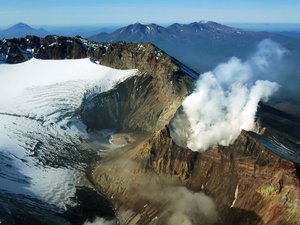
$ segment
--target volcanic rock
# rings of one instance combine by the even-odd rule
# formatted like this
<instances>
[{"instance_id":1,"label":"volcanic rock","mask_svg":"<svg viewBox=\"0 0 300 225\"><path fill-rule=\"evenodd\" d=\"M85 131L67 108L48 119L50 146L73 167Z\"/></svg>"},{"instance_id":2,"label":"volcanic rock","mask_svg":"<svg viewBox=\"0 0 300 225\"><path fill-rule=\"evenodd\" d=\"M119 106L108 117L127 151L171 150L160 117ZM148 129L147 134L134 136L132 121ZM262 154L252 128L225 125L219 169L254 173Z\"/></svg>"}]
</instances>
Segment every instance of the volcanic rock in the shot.
<instances>
[{"instance_id":1,"label":"volcanic rock","mask_svg":"<svg viewBox=\"0 0 300 225\"><path fill-rule=\"evenodd\" d=\"M117 214L120 224L166 224L174 213L174 207L187 199L174 199L170 193L178 193L182 196L198 196L206 201L211 208L207 212L204 206L195 211L187 207L190 214L190 224L297 224L300 220L299 213L300 207L299 170L299 135L300 119L267 106L261 106L257 121L260 133L243 131L235 142L228 146L214 146L204 153L192 152L190 149L178 146L171 138L168 126L181 104L185 96L189 94L198 75L194 72L151 44L131 43L96 43L87 41L79 37L72 38L53 36L42 38L28 36L25 38L0 41L0 60L4 63L20 63L35 57L41 59L70 59L90 57L93 62L119 69L139 69L139 75L128 79L118 84L110 91L91 96L86 95L78 112L89 129L110 129L130 140L109 154L96 165L91 174L91 181L106 197L110 199ZM213 201L216 205L216 212Z\"/></svg>"}]
</instances>

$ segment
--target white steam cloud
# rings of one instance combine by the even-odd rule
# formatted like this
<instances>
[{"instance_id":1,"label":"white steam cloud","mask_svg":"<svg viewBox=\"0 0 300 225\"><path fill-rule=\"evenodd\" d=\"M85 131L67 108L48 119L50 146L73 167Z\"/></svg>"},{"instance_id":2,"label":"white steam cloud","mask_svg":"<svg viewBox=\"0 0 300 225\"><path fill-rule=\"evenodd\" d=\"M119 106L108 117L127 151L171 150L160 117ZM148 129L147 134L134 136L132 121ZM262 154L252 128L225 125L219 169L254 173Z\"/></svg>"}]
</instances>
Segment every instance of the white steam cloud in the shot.
<instances>
[{"instance_id":1,"label":"white steam cloud","mask_svg":"<svg viewBox=\"0 0 300 225\"><path fill-rule=\"evenodd\" d=\"M214 200L202 192L194 192L181 185L183 184L177 178L168 176L159 175L149 170L145 171L144 165L139 161L126 159L127 155L122 155L122 159L114 160L107 163L107 167L102 168L98 171L109 170L109 175L105 175L105 183L108 184L109 191L112 195L114 200L117 199L118 204L115 205L117 210L120 224L145 224L145 216L154 222L148 224L167 225L212 225L218 223L219 217ZM98 176L97 169L93 174ZM98 179L102 179L100 175Z\"/></svg>"},{"instance_id":2,"label":"white steam cloud","mask_svg":"<svg viewBox=\"0 0 300 225\"><path fill-rule=\"evenodd\" d=\"M199 192L198 193L190 191L184 187L172 187L174 188L169 188L168 192L164 192L166 196L161 196L163 200L166 197L169 203L169 206L161 216L162 218L167 217L166 221L167 225L190 225L197 224L201 225L203 224L207 225L216 224L218 220L218 216L215 204L212 199L203 193Z\"/></svg>"},{"instance_id":3,"label":"white steam cloud","mask_svg":"<svg viewBox=\"0 0 300 225\"><path fill-rule=\"evenodd\" d=\"M218 220L218 215L215 203L210 197L206 195L202 192L193 192L182 186L178 186L167 177L156 177L156 179L149 182L149 176L147 181L144 180L145 184L140 184L140 189L137 191L135 190L136 195L141 199L145 200L156 206L163 207L163 211L158 217L158 224L175 225L191 225L195 224L202 225L211 225L215 224Z\"/></svg>"},{"instance_id":4,"label":"white steam cloud","mask_svg":"<svg viewBox=\"0 0 300 225\"><path fill-rule=\"evenodd\" d=\"M204 151L215 144L228 145L236 139L242 129L249 130L253 129L257 109L259 101L267 101L270 96L279 89L279 84L268 80L272 80L272 74L277 72L272 70L273 66L279 63L286 52L280 45L270 40L265 40L259 43L256 53L251 57L247 61L243 62L237 58L233 57L226 63L221 64L212 71L202 74L196 84L194 92L185 99L183 103L183 114L178 113L171 125L171 134L174 140L180 145L184 145L195 151Z\"/></svg>"}]
</instances>

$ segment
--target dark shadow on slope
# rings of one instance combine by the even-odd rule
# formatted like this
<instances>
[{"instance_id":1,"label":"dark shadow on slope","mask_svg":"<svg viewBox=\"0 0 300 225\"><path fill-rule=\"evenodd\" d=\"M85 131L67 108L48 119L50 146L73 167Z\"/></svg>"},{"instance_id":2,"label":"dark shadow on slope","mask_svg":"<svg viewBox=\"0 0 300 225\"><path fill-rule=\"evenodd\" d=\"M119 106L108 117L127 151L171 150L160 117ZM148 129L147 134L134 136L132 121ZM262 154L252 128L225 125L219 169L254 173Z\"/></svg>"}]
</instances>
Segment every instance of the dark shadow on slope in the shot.
<instances>
[{"instance_id":1,"label":"dark shadow on slope","mask_svg":"<svg viewBox=\"0 0 300 225\"><path fill-rule=\"evenodd\" d=\"M77 225L81 225L87 220L91 222L97 217L101 217L106 219L111 220L115 218L115 214L110 204L105 197L94 190L90 188L84 187L79 187L76 191L75 195L74 200L78 205L73 206L69 206L67 210L63 215L63 217L67 218L72 224Z\"/></svg>"},{"instance_id":2,"label":"dark shadow on slope","mask_svg":"<svg viewBox=\"0 0 300 225\"><path fill-rule=\"evenodd\" d=\"M257 117L260 124L264 127L268 127L278 131L282 133L282 134L286 134L294 138L299 139L300 139L300 117L281 111L265 104L261 103L260 102L259 107L257 113Z\"/></svg>"},{"instance_id":3,"label":"dark shadow on slope","mask_svg":"<svg viewBox=\"0 0 300 225\"><path fill-rule=\"evenodd\" d=\"M41 199L34 193L30 190L31 184L31 178L23 174L15 165L15 161L19 160L26 164L26 159L20 158L10 153L5 152L5 149L0 149L0 225L22 225L26 224L35 225L47 225L68 224L81 225L87 220L92 221L96 217L103 217L109 220L113 220L115 218L115 214L108 200L92 189L81 187L76 187L75 197L72 199L76 206L69 206L66 210L48 203Z\"/></svg>"},{"instance_id":4,"label":"dark shadow on slope","mask_svg":"<svg viewBox=\"0 0 300 225\"><path fill-rule=\"evenodd\" d=\"M57 224L69 224L66 220L60 217L59 214L62 210L55 206L47 203L41 200L30 190L31 178L25 175L15 166L15 162L19 160L26 164L26 159L19 158L11 153L5 152L5 149L0 149L0 179L1 183L0 190L0 224L5 225L32 224L30 225Z\"/></svg>"},{"instance_id":5,"label":"dark shadow on slope","mask_svg":"<svg viewBox=\"0 0 300 225\"><path fill-rule=\"evenodd\" d=\"M255 213L255 212L239 208L230 208L228 214L224 220L221 224L224 225L264 225L264 223L261 217Z\"/></svg>"}]
</instances>

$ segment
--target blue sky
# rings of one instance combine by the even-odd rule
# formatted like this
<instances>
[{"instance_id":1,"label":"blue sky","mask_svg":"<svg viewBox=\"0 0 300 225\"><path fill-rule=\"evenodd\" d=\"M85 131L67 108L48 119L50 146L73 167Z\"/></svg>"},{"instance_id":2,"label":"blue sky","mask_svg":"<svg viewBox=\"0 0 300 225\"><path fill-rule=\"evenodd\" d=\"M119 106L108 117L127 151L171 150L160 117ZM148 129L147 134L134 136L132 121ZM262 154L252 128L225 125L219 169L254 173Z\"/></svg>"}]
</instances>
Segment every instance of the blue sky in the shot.
<instances>
[{"instance_id":1,"label":"blue sky","mask_svg":"<svg viewBox=\"0 0 300 225\"><path fill-rule=\"evenodd\" d=\"M24 22L33 25L114 25L118 24L123 25L136 22L152 22L162 24L166 24L176 22L184 23L203 20L212 20L218 22L239 22L262 23L300 23L300 0L199 0L160 0L142 1L132 0L128 1L114 0L53 0L49 1L43 0L2 0L0 6L0 27L9 26L18 22Z\"/></svg>"}]
</instances>

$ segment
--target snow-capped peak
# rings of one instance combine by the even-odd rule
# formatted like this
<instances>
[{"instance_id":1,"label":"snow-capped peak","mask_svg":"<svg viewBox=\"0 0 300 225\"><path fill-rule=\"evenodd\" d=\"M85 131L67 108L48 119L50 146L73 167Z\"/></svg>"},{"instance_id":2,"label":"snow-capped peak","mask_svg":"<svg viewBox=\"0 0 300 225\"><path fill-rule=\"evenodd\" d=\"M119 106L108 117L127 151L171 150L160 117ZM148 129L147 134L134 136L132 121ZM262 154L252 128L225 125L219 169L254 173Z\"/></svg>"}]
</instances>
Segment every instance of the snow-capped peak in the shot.
<instances>
[{"instance_id":1,"label":"snow-capped peak","mask_svg":"<svg viewBox=\"0 0 300 225\"><path fill-rule=\"evenodd\" d=\"M205 24L209 23L210 22L206 20L202 20L198 23Z\"/></svg>"}]
</instances>

